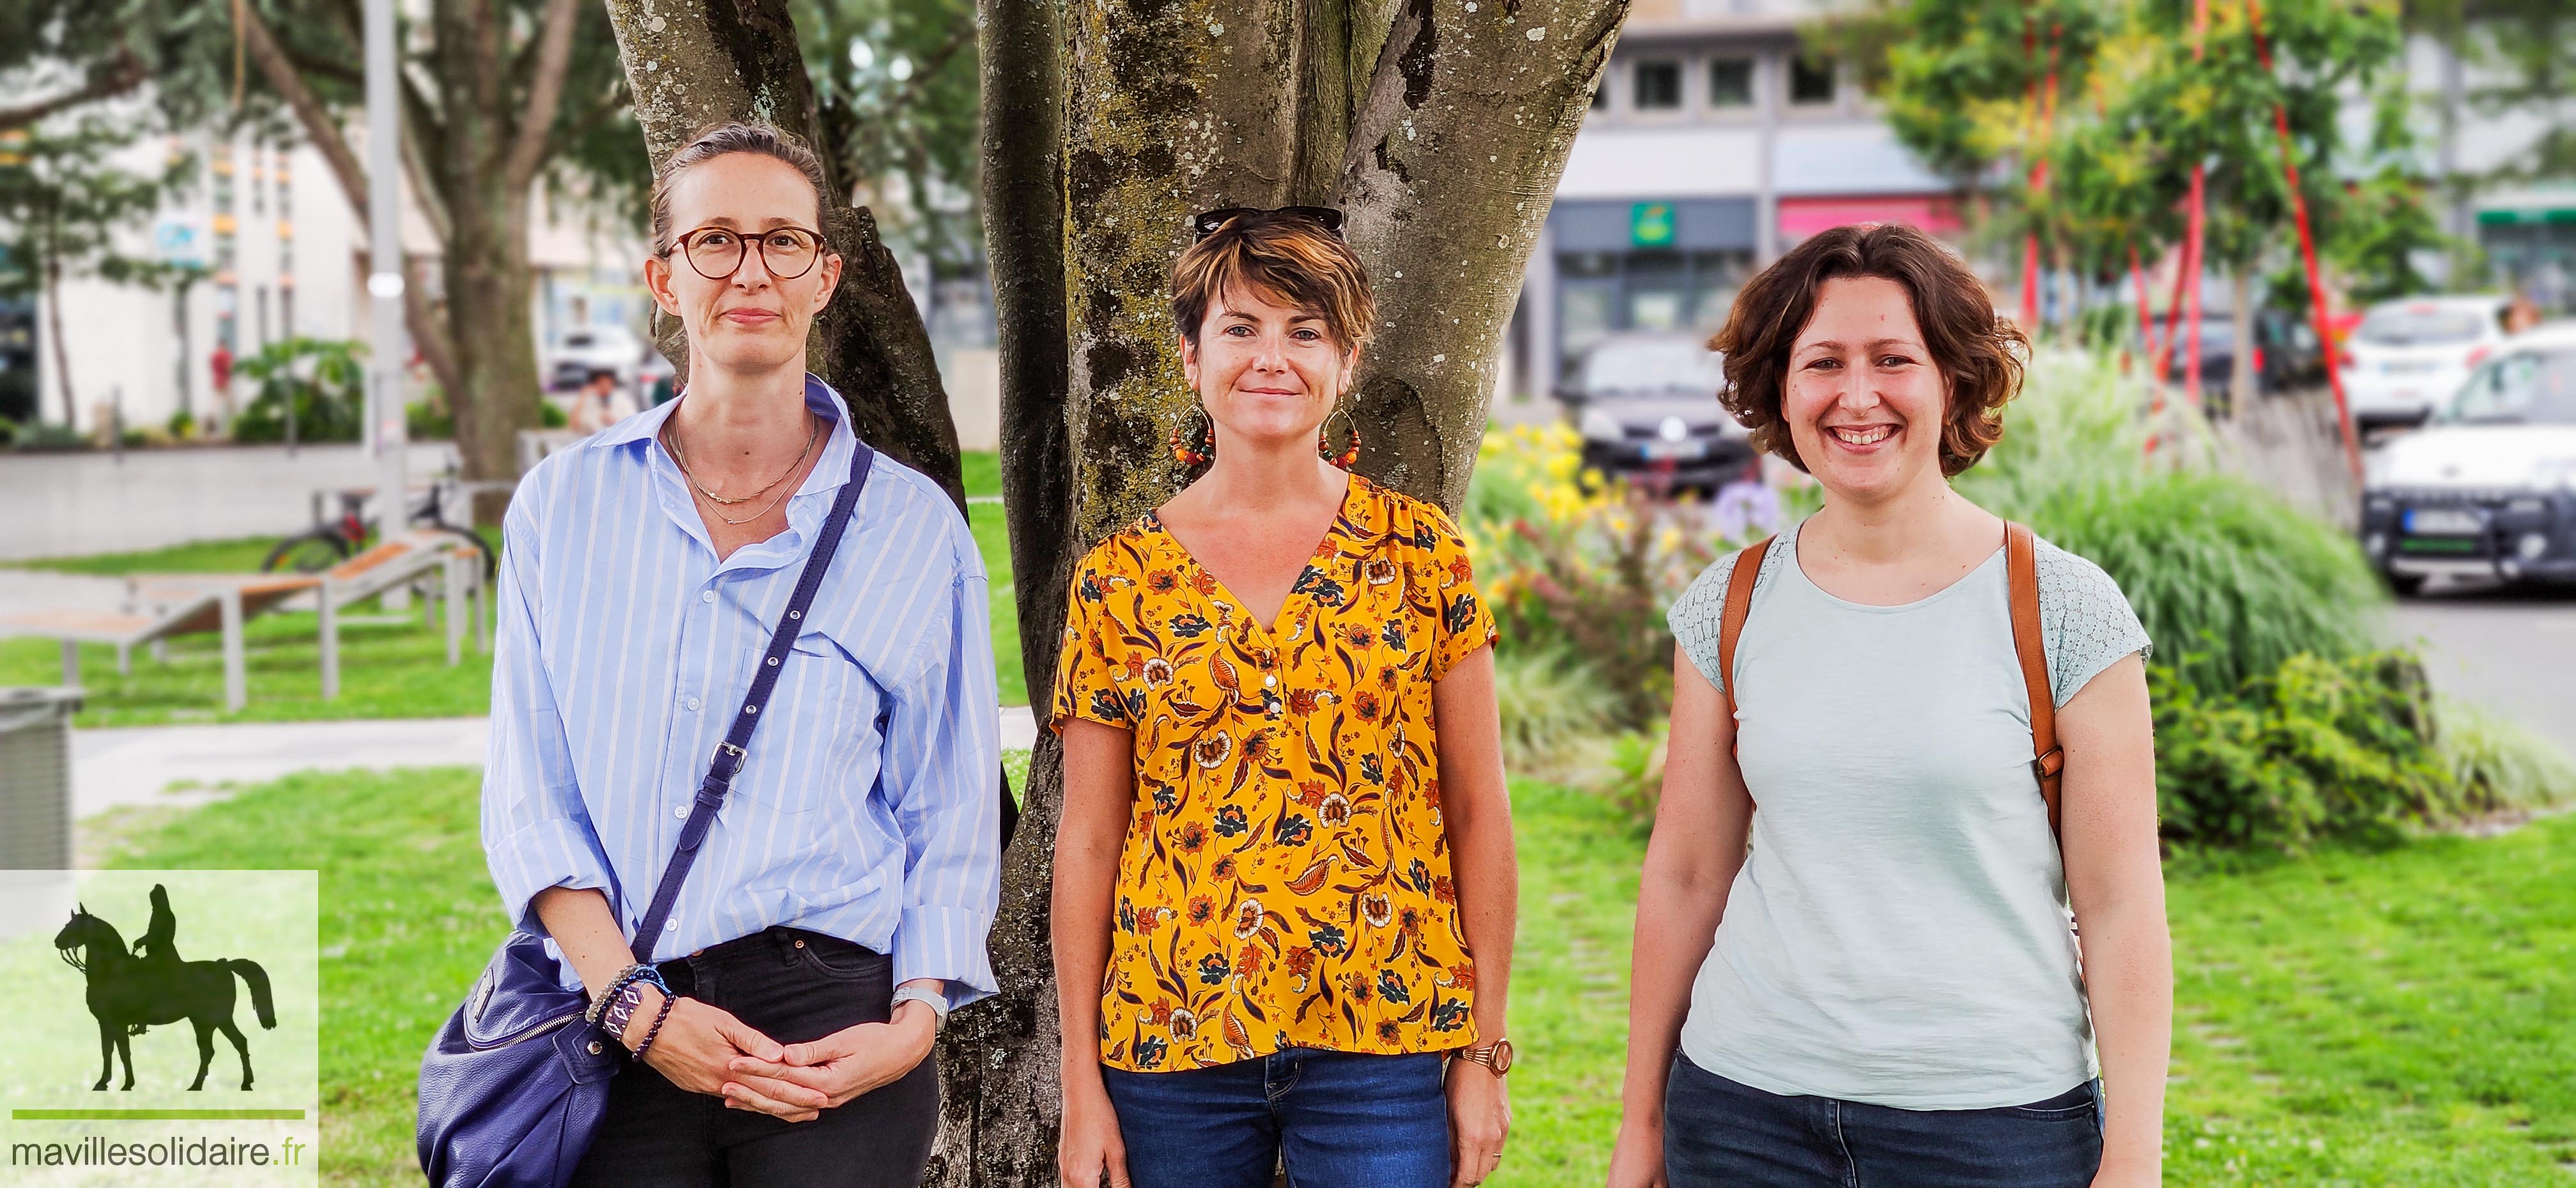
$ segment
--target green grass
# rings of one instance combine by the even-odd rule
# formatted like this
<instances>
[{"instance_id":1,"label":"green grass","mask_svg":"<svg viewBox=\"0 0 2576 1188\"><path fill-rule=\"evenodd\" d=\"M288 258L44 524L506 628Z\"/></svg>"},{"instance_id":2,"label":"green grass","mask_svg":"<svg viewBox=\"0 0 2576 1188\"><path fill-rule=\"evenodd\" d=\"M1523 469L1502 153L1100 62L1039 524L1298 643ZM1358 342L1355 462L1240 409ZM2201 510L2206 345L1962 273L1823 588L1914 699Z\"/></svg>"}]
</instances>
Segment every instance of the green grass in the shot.
<instances>
[{"instance_id":1,"label":"green grass","mask_svg":"<svg viewBox=\"0 0 2576 1188\"><path fill-rule=\"evenodd\" d=\"M2338 852L2246 872L2176 871L2170 884L2178 967L2176 1064L2168 1126L2169 1184L2558 1185L2576 1165L2576 980L2564 957L2576 948L2576 816L2560 816L2493 840L2439 838L2379 853ZM325 1178L336 1185L414 1183L409 1131L418 1055L504 930L476 842L476 775L456 769L377 775L306 775L264 785L175 821L141 824L116 844L115 866L321 869ZM1513 997L1515 1134L1495 1188L1587 1188L1599 1184L1617 1119L1625 1024L1625 968L1642 837L1612 809L1575 791L1523 781L1515 786L1524 888Z\"/></svg>"},{"instance_id":2,"label":"green grass","mask_svg":"<svg viewBox=\"0 0 2576 1188\"><path fill-rule=\"evenodd\" d=\"M322 1177L332 1184L415 1184L420 1181L411 1141L418 1063L432 1033L452 1010L506 929L482 862L477 833L479 774L467 768L386 773L308 774L273 782L133 837L109 865L130 868L229 869L316 869L320 872Z\"/></svg>"},{"instance_id":3,"label":"green grass","mask_svg":"<svg viewBox=\"0 0 2576 1188\"><path fill-rule=\"evenodd\" d=\"M447 667L444 632L423 626L416 602L413 613L395 618L366 609L343 614L340 636L341 695L330 702L321 699L317 619L313 613L277 613L253 618L244 625L247 703L238 714L223 713L223 673L220 638L213 634L182 636L168 642L167 663L154 661L146 648L134 652L130 677L116 674L114 649L106 645L81 646L81 681L88 694L74 724L81 727L136 726L196 722L329 720L483 715L488 709L490 654L475 651L469 634L459 665ZM61 675L59 644L49 640L0 639L0 685L57 684Z\"/></svg>"},{"instance_id":4,"label":"green grass","mask_svg":"<svg viewBox=\"0 0 2576 1188\"><path fill-rule=\"evenodd\" d=\"M998 497L1003 493L999 455L993 452L968 451L961 454L961 477L964 490L969 497L987 496Z\"/></svg>"},{"instance_id":5,"label":"green grass","mask_svg":"<svg viewBox=\"0 0 2576 1188\"><path fill-rule=\"evenodd\" d=\"M145 551L17 561L8 563L11 567L96 576L122 576L138 573L255 573L280 538L265 536L227 540L198 542Z\"/></svg>"}]
</instances>

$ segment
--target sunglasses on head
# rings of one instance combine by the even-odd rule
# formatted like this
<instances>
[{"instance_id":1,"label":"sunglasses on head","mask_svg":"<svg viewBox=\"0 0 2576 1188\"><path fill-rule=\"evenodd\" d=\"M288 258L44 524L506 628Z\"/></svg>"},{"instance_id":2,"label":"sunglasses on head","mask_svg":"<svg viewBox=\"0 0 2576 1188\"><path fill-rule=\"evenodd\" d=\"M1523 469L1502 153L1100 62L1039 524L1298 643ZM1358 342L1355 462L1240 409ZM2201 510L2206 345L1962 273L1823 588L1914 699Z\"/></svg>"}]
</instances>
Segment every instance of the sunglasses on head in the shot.
<instances>
[{"instance_id":1,"label":"sunglasses on head","mask_svg":"<svg viewBox=\"0 0 2576 1188\"><path fill-rule=\"evenodd\" d=\"M1262 221L1275 217L1301 218L1316 223L1329 233L1339 236L1343 222L1343 212L1330 206L1292 205L1269 209L1246 207L1229 207L1210 210L1195 215L1192 220L1197 240L1203 240L1238 218L1255 217Z\"/></svg>"}]
</instances>

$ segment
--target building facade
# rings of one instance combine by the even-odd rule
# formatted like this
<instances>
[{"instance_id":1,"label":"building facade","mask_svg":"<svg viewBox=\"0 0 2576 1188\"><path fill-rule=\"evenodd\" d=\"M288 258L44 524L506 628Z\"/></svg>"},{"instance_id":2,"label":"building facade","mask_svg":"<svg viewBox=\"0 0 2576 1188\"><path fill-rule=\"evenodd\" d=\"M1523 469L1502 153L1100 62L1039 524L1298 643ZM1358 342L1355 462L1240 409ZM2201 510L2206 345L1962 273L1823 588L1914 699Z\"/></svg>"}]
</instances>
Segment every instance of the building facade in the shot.
<instances>
[{"instance_id":1,"label":"building facade","mask_svg":"<svg viewBox=\"0 0 2576 1188\"><path fill-rule=\"evenodd\" d=\"M1799 30L1825 10L1820 0L1638 0L1624 29L1575 145L1529 268L1511 339L1513 400L1542 400L1602 337L1622 331L1714 332L1750 273L1817 230L1857 221L1906 221L1947 236L1960 228L1953 188L1915 162L1866 99L1850 66L1805 52Z\"/></svg>"}]
</instances>

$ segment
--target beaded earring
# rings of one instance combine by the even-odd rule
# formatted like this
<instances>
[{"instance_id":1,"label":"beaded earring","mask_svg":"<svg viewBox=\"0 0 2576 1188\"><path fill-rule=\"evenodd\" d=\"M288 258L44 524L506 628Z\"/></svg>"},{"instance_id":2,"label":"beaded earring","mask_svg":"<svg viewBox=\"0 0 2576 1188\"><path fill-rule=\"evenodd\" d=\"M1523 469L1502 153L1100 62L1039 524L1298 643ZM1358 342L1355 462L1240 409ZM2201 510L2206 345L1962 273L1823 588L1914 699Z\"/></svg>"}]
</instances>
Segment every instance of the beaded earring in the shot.
<instances>
[{"instance_id":1,"label":"beaded earring","mask_svg":"<svg viewBox=\"0 0 2576 1188\"><path fill-rule=\"evenodd\" d=\"M1175 425L1169 439L1169 444L1174 456L1186 466L1194 468L1211 463L1215 447L1212 422L1208 418L1203 407L1193 407L1193 415L1185 417ZM1187 433L1194 421L1198 427L1196 433Z\"/></svg>"},{"instance_id":2,"label":"beaded earring","mask_svg":"<svg viewBox=\"0 0 2576 1188\"><path fill-rule=\"evenodd\" d=\"M1331 415L1319 426L1317 446L1318 454L1335 467L1348 471L1356 463L1361 451L1361 438L1355 418L1347 407L1340 407L1333 411L1344 418L1348 426L1346 448L1337 453L1333 451L1330 441L1329 430Z\"/></svg>"}]
</instances>

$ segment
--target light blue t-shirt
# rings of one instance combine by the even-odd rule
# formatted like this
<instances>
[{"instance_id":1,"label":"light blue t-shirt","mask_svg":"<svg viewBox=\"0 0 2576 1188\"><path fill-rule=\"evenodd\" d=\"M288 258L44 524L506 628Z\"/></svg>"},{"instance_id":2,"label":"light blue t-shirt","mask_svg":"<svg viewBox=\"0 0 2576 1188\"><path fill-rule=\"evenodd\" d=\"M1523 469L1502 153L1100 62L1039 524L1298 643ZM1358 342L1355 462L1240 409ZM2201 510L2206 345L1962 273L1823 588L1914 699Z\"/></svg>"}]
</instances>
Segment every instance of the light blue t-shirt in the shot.
<instances>
[{"instance_id":1,"label":"light blue t-shirt","mask_svg":"<svg viewBox=\"0 0 2576 1188\"><path fill-rule=\"evenodd\" d=\"M1822 1096L1910 1109L1994 1108L2047 1099L2091 1079L2097 1066L2058 848L2033 771L2028 696L2013 644L2003 551L1937 594L1900 606L1869 606L1833 597L1809 581L1797 563L1796 525L1766 551L1730 673L1720 674L1716 641L1734 555L1707 568L1668 615L1685 654L1714 685L1736 688L1737 758L1754 803L1750 849L1696 982L1680 1047L1700 1068L1774 1094ZM2053 700L2061 706L2109 664L2150 644L2115 582L2094 564L2041 541L2035 556Z\"/></svg>"}]
</instances>

